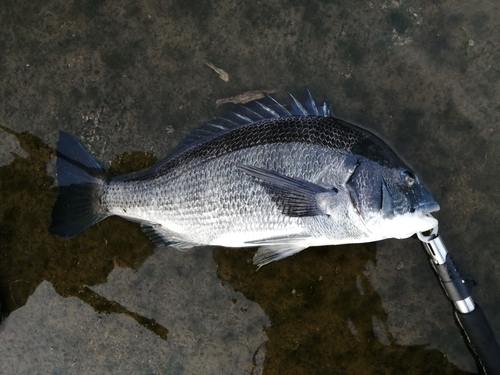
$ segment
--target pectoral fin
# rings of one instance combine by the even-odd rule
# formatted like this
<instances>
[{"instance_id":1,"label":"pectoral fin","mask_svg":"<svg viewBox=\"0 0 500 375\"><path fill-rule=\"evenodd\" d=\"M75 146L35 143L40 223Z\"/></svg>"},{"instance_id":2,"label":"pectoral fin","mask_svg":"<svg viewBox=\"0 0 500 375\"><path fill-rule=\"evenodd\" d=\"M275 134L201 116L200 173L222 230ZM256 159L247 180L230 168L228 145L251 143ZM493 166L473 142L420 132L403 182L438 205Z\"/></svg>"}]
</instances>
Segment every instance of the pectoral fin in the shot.
<instances>
[{"instance_id":1,"label":"pectoral fin","mask_svg":"<svg viewBox=\"0 0 500 375\"><path fill-rule=\"evenodd\" d=\"M337 192L335 188L329 189L302 179L292 178L285 176L273 171L246 165L239 164L238 168L247 174L259 180L269 193L274 201L285 215L296 217L327 215L328 211L325 206L324 202L331 202L332 198L336 196Z\"/></svg>"}]
</instances>

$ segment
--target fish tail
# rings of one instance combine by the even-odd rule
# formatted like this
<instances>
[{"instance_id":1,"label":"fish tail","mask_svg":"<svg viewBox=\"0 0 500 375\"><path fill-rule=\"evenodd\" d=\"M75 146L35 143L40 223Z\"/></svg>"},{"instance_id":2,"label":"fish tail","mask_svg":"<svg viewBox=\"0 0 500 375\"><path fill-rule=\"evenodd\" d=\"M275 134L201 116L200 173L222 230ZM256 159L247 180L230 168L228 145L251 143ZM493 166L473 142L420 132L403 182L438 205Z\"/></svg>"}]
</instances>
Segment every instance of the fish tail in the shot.
<instances>
[{"instance_id":1,"label":"fish tail","mask_svg":"<svg viewBox=\"0 0 500 375\"><path fill-rule=\"evenodd\" d=\"M71 238L82 232L89 227L111 215L106 210L100 203L103 192L110 179L106 168L90 154L88 150L77 140L65 132L61 131L57 145L57 159L56 163L59 194L52 213L52 222L49 228L50 233L67 238Z\"/></svg>"}]
</instances>

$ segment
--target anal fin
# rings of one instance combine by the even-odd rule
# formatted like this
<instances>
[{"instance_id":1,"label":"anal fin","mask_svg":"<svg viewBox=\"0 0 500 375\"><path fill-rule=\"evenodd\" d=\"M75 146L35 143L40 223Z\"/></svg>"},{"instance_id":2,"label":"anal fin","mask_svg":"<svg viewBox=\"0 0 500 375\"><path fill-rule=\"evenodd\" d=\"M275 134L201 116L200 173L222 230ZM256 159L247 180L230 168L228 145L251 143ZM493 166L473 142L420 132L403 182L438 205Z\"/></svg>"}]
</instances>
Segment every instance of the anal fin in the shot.
<instances>
[{"instance_id":1,"label":"anal fin","mask_svg":"<svg viewBox=\"0 0 500 375\"><path fill-rule=\"evenodd\" d=\"M179 250L186 250L193 247L197 246L197 244L190 243L176 240L172 237L172 233L164 228L161 224L147 223L142 223L141 226L143 231L149 238L157 247L173 247Z\"/></svg>"}]
</instances>

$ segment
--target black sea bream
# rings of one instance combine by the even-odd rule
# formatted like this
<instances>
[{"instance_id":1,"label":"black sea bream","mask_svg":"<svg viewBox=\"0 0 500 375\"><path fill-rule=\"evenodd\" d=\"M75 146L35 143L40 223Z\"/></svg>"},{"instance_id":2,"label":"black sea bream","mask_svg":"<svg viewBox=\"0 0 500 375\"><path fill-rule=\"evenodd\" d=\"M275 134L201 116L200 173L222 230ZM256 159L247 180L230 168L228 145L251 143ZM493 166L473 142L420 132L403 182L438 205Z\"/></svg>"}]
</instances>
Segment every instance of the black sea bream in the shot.
<instances>
[{"instance_id":1,"label":"black sea bream","mask_svg":"<svg viewBox=\"0 0 500 375\"><path fill-rule=\"evenodd\" d=\"M417 232L429 230L436 226L438 222L428 214L440 208L413 172L379 138L367 131L332 116L326 103L318 107L308 90L308 98L303 104L290 95L292 104L282 105L270 96L237 107L234 111L205 124L185 140L171 155L157 163L150 169L135 175L109 178L106 169L76 140L62 131L57 147L57 169L60 192L54 208L50 232L63 237L72 237L108 216L116 215L140 222L146 234L159 246L167 246L183 249L203 245L234 247L259 246L253 262L259 266L291 255L311 246L368 242L391 238L406 238Z\"/></svg>"}]
</instances>

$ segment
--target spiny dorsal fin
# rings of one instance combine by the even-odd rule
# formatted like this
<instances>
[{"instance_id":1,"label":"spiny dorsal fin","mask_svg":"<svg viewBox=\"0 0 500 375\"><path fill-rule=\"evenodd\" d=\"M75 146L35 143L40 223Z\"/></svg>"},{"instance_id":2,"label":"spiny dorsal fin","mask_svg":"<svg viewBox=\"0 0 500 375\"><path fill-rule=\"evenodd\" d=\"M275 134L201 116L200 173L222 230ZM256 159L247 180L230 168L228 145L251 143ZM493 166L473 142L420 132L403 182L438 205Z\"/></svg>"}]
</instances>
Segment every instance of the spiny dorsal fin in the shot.
<instances>
[{"instance_id":1,"label":"spiny dorsal fin","mask_svg":"<svg viewBox=\"0 0 500 375\"><path fill-rule=\"evenodd\" d=\"M215 117L214 119L205 123L199 128L187 136L176 148L171 154L155 163L151 171L162 165L167 161L180 154L186 150L219 136L234 129L264 120L293 116L315 116L330 117L330 112L326 101L319 107L314 100L310 91L306 86L307 99L302 103L286 90L292 102L285 105L279 102L268 94L264 94L264 98L238 105L231 111L226 112L224 115Z\"/></svg>"}]
</instances>

